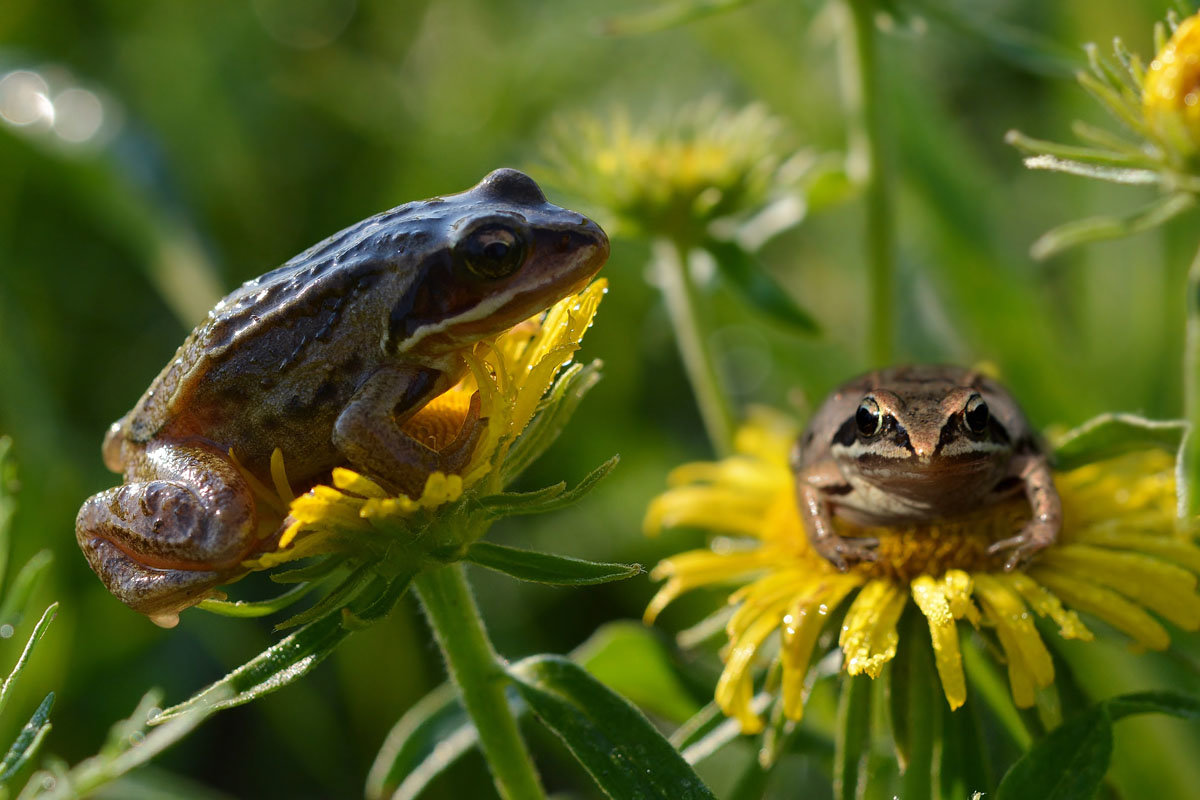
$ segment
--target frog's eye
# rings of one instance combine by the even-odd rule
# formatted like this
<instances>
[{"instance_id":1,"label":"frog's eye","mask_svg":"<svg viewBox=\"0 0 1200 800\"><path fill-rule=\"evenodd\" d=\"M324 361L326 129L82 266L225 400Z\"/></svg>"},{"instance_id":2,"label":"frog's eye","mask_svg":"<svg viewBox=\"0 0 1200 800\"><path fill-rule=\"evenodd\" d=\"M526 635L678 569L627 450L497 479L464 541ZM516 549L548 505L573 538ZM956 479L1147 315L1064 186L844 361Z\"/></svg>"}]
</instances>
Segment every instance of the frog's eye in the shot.
<instances>
[{"instance_id":1,"label":"frog's eye","mask_svg":"<svg viewBox=\"0 0 1200 800\"><path fill-rule=\"evenodd\" d=\"M869 397L863 399L858 408L855 415L856 428L861 435L868 437L876 435L882 429L882 419L879 407L875 400Z\"/></svg>"},{"instance_id":2,"label":"frog's eye","mask_svg":"<svg viewBox=\"0 0 1200 800\"><path fill-rule=\"evenodd\" d=\"M524 239L519 232L508 226L501 223L492 223L480 227L470 233L458 244L456 249L466 267L474 274L484 279L498 279L507 277L514 273L523 263L526 249Z\"/></svg>"},{"instance_id":3,"label":"frog's eye","mask_svg":"<svg viewBox=\"0 0 1200 800\"><path fill-rule=\"evenodd\" d=\"M977 434L983 434L987 429L990 418L990 413L987 404L982 397L976 394L971 396L964 409L963 416L964 423L968 431Z\"/></svg>"}]
</instances>

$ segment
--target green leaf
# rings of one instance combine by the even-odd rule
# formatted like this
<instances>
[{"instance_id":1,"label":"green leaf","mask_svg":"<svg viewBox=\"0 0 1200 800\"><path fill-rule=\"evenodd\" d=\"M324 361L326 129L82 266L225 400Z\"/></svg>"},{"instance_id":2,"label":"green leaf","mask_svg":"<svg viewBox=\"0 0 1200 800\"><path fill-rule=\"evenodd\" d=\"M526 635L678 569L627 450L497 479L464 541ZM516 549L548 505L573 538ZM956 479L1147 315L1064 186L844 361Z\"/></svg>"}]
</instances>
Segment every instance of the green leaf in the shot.
<instances>
[{"instance_id":1,"label":"green leaf","mask_svg":"<svg viewBox=\"0 0 1200 800\"><path fill-rule=\"evenodd\" d=\"M6 782L17 773L36 752L51 727L48 717L55 698L54 692L50 692L39 705L30 719L18 734L0 765L0 783Z\"/></svg>"},{"instance_id":2,"label":"green leaf","mask_svg":"<svg viewBox=\"0 0 1200 800\"><path fill-rule=\"evenodd\" d=\"M0 711L2 711L9 699L16 680L25 667L34 648L44 635L49 625L55 618L59 604L55 602L45 609L42 616L36 625L11 672L0 687Z\"/></svg>"},{"instance_id":3,"label":"green leaf","mask_svg":"<svg viewBox=\"0 0 1200 800\"><path fill-rule=\"evenodd\" d=\"M353 604L349 607L343 608L341 614L343 627L350 631L366 628L387 616L407 591L415 576L415 572L406 572L387 579L378 578L365 594L366 601Z\"/></svg>"},{"instance_id":4,"label":"green leaf","mask_svg":"<svg viewBox=\"0 0 1200 800\"><path fill-rule=\"evenodd\" d=\"M639 622L620 621L604 624L572 654L572 659L609 687L641 708L677 724L682 723L699 711L699 704L685 686L672 664L668 649L654 632Z\"/></svg>"},{"instance_id":5,"label":"green leaf","mask_svg":"<svg viewBox=\"0 0 1200 800\"><path fill-rule=\"evenodd\" d=\"M1015 763L1001 781L996 794L997 800L1037 797L1049 800L1089 800L1094 797L1108 768L1112 750L1112 723L1127 716L1145 713L1163 713L1186 719L1200 720L1200 699L1176 693L1151 691L1119 696L1102 701L1053 730Z\"/></svg>"},{"instance_id":6,"label":"green leaf","mask_svg":"<svg viewBox=\"0 0 1200 800\"><path fill-rule=\"evenodd\" d=\"M1054 451L1055 466L1062 470L1069 470L1086 464L1142 449L1160 448L1173 452L1179 450L1187 425L1181 421L1153 421L1131 414L1111 413L1098 416L1067 432L1057 441Z\"/></svg>"},{"instance_id":7,"label":"green leaf","mask_svg":"<svg viewBox=\"0 0 1200 800\"><path fill-rule=\"evenodd\" d=\"M315 587L312 582L302 582L275 597L258 601L226 601L211 599L203 600L196 608L223 616L239 618L253 618L271 615L291 605L301 599Z\"/></svg>"},{"instance_id":8,"label":"green leaf","mask_svg":"<svg viewBox=\"0 0 1200 800\"><path fill-rule=\"evenodd\" d=\"M871 679L864 675L845 677L842 683L837 715L834 766L834 797L838 800L853 800L858 796L860 777L870 750L871 688Z\"/></svg>"},{"instance_id":9,"label":"green leaf","mask_svg":"<svg viewBox=\"0 0 1200 800\"><path fill-rule=\"evenodd\" d=\"M1158 163L1143 151L1125 149L1114 151L1108 148L1096 148L1067 145L1045 140L1031 138L1016 130L1010 130L1005 136L1005 142L1028 154L1051 156L1063 161L1119 168L1132 167L1154 168Z\"/></svg>"},{"instance_id":10,"label":"green leaf","mask_svg":"<svg viewBox=\"0 0 1200 800\"><path fill-rule=\"evenodd\" d=\"M943 699L937 706L940 711L942 725L940 731L941 751L936 761L935 777L940 785L941 798L971 798L978 792L987 792L995 785L991 775L991 757L981 730L978 706L970 702L956 711L951 711Z\"/></svg>"},{"instance_id":11,"label":"green leaf","mask_svg":"<svg viewBox=\"0 0 1200 800\"><path fill-rule=\"evenodd\" d=\"M53 553L49 550L41 550L29 559L17 574L0 608L0 624L18 625L23 617L29 601L42 576L53 561Z\"/></svg>"},{"instance_id":12,"label":"green leaf","mask_svg":"<svg viewBox=\"0 0 1200 800\"><path fill-rule=\"evenodd\" d=\"M1059 77L1072 75L1081 63L1075 51L1059 46L1056 42L1033 31L1007 24L992 15L981 13L979 9L941 0L923 0L916 8L954 32L968 36L988 46L1000 58L1021 69L1034 73Z\"/></svg>"},{"instance_id":13,"label":"green leaf","mask_svg":"<svg viewBox=\"0 0 1200 800\"><path fill-rule=\"evenodd\" d=\"M608 796L622 800L629 798L661 798L665 800L709 799L714 796L675 749L637 709L571 661L557 656L534 656L511 666L508 671L518 692L544 724L557 734Z\"/></svg>"},{"instance_id":14,"label":"green leaf","mask_svg":"<svg viewBox=\"0 0 1200 800\"><path fill-rule=\"evenodd\" d=\"M208 708L214 712L244 704L292 683L312 671L349 633L340 623L340 617L329 616L300 628L216 682L179 704L165 710L156 718L155 723L177 718L201 708Z\"/></svg>"},{"instance_id":15,"label":"green leaf","mask_svg":"<svg viewBox=\"0 0 1200 800\"><path fill-rule=\"evenodd\" d=\"M641 565L590 561L552 554L509 547L482 541L471 546L464 558L470 562L524 581L563 586L591 585L626 579L643 572Z\"/></svg>"},{"instance_id":16,"label":"green leaf","mask_svg":"<svg viewBox=\"0 0 1200 800\"><path fill-rule=\"evenodd\" d=\"M897 757L903 775L904 797L932 797L934 724L939 705L945 702L934 679L934 667L928 631L922 615L910 608L901 621L905 631L888 675L887 692L890 720Z\"/></svg>"},{"instance_id":17,"label":"green leaf","mask_svg":"<svg viewBox=\"0 0 1200 800\"><path fill-rule=\"evenodd\" d=\"M284 584L306 582L314 583L331 574L343 565L348 558L340 554L331 554L299 567L272 573L268 576L274 582Z\"/></svg>"},{"instance_id":18,"label":"green leaf","mask_svg":"<svg viewBox=\"0 0 1200 800\"><path fill-rule=\"evenodd\" d=\"M721 275L748 303L776 321L799 333L814 335L820 333L820 326L810 314L798 305L767 271L765 267L751 254L735 243L710 239L702 245L714 258Z\"/></svg>"},{"instance_id":19,"label":"green leaf","mask_svg":"<svg viewBox=\"0 0 1200 800\"><path fill-rule=\"evenodd\" d=\"M388 735L375 760L368 776L365 791L368 800L407 800L418 797L432 780L449 768L478 744L477 730L463 707L453 684L445 683L432 691L406 712ZM527 712L527 707L513 689L506 695L513 715L519 718Z\"/></svg>"},{"instance_id":20,"label":"green leaf","mask_svg":"<svg viewBox=\"0 0 1200 800\"><path fill-rule=\"evenodd\" d=\"M572 364L559 375L539 410L510 449L501 467L501 486L507 486L550 447L562 432L584 397L599 381L602 362L595 360L586 365Z\"/></svg>"}]
</instances>

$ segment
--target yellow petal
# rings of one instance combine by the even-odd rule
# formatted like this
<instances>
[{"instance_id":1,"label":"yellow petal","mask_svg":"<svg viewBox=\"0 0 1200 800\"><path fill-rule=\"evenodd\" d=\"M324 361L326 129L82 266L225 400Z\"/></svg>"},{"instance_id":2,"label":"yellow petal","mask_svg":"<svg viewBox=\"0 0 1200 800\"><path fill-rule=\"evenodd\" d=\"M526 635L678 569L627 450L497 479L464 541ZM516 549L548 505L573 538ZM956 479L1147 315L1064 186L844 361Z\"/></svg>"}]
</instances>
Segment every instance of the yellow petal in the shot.
<instances>
[{"instance_id":1,"label":"yellow petal","mask_svg":"<svg viewBox=\"0 0 1200 800\"><path fill-rule=\"evenodd\" d=\"M648 507L643 525L645 532L652 535L664 529L685 526L702 527L709 530L753 536L760 535L766 509L763 498L723 487L705 486L688 486L671 489L655 498Z\"/></svg>"},{"instance_id":2,"label":"yellow petal","mask_svg":"<svg viewBox=\"0 0 1200 800\"><path fill-rule=\"evenodd\" d=\"M1159 534L1138 532L1135 525L1124 519L1110 520L1111 525L1095 526L1080 534L1077 541L1102 547L1139 552L1185 568L1195 573L1200 573L1200 549L1185 539Z\"/></svg>"},{"instance_id":3,"label":"yellow petal","mask_svg":"<svg viewBox=\"0 0 1200 800\"><path fill-rule=\"evenodd\" d=\"M270 461L271 476L278 496L285 504L289 504L294 498L294 494L291 489L290 483L287 478L281 449L276 447L272 453Z\"/></svg>"},{"instance_id":4,"label":"yellow petal","mask_svg":"<svg viewBox=\"0 0 1200 800\"><path fill-rule=\"evenodd\" d=\"M1059 633L1063 638L1090 641L1094 639L1092 632L1084 625L1075 612L1064 608L1060 600L1026 574L1018 571L1001 575L997 574L995 578L1020 594L1032 609L1041 616L1049 616L1059 627Z\"/></svg>"},{"instance_id":5,"label":"yellow petal","mask_svg":"<svg viewBox=\"0 0 1200 800\"><path fill-rule=\"evenodd\" d=\"M967 618L974 626L979 624L979 613L972 600L974 585L971 576L963 570L953 569L946 572L941 581L944 594L951 612L956 619Z\"/></svg>"},{"instance_id":6,"label":"yellow petal","mask_svg":"<svg viewBox=\"0 0 1200 800\"><path fill-rule=\"evenodd\" d=\"M1067 545L1044 553L1041 562L1044 567L1086 578L1113 589L1187 630L1200 630L1200 597L1196 593L1196 576L1186 570L1151 557L1135 553L1119 552L1083 545Z\"/></svg>"},{"instance_id":7,"label":"yellow petal","mask_svg":"<svg viewBox=\"0 0 1200 800\"><path fill-rule=\"evenodd\" d=\"M988 620L993 623L1007 658L1010 683L1017 707L1030 707L1034 701L1033 686L1045 687L1054 681L1054 669L1052 659L1034 625L1032 618L1020 596L990 574L975 573L975 594Z\"/></svg>"},{"instance_id":8,"label":"yellow petal","mask_svg":"<svg viewBox=\"0 0 1200 800\"><path fill-rule=\"evenodd\" d=\"M911 593L918 607L927 619L936 666L947 702L952 710L962 706L966 698L966 689L956 621L946 596L945 584L926 575L915 578L911 585Z\"/></svg>"},{"instance_id":9,"label":"yellow petal","mask_svg":"<svg viewBox=\"0 0 1200 800\"><path fill-rule=\"evenodd\" d=\"M777 607L765 609L732 644L714 694L717 703L727 715L739 719L743 733L753 733L762 729L762 721L749 705L752 695L752 673L750 669L754 657L763 641L780 626L785 604L781 603Z\"/></svg>"},{"instance_id":10,"label":"yellow petal","mask_svg":"<svg viewBox=\"0 0 1200 800\"><path fill-rule=\"evenodd\" d=\"M898 639L896 624L907 600L905 592L889 580L872 580L862 589L847 611L839 642L846 659L845 669L850 676L865 673L877 679L885 663L894 657Z\"/></svg>"},{"instance_id":11,"label":"yellow petal","mask_svg":"<svg viewBox=\"0 0 1200 800\"><path fill-rule=\"evenodd\" d=\"M1091 613L1134 638L1139 644L1150 649L1165 650L1170 641L1167 631L1145 611L1113 591L1092 584L1086 578L1082 579L1035 563L1028 572L1032 577L1067 603L1078 610Z\"/></svg>"},{"instance_id":12,"label":"yellow petal","mask_svg":"<svg viewBox=\"0 0 1200 800\"><path fill-rule=\"evenodd\" d=\"M339 467L334 469L332 473L332 480L336 489L358 495L365 498L383 498L388 496L387 492L373 481L351 470Z\"/></svg>"},{"instance_id":13,"label":"yellow petal","mask_svg":"<svg viewBox=\"0 0 1200 800\"><path fill-rule=\"evenodd\" d=\"M860 577L850 574L825 576L803 592L802 596L793 601L782 621L781 659L783 672L781 689L784 714L789 720L798 721L803 717L804 687L814 647L830 613L837 608L848 593L863 582Z\"/></svg>"}]
</instances>

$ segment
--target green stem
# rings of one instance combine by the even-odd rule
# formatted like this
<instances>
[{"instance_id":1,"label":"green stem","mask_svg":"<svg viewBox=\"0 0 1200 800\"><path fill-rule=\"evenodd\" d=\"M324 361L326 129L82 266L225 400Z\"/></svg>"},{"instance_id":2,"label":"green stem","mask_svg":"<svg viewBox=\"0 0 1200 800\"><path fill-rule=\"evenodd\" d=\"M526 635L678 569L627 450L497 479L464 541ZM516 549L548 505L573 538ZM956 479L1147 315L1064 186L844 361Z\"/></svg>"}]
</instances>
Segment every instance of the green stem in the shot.
<instances>
[{"instance_id":1,"label":"green stem","mask_svg":"<svg viewBox=\"0 0 1200 800\"><path fill-rule=\"evenodd\" d=\"M697 291L689 273L687 261L688 251L686 244L659 239L654 244L654 260L658 281L665 298L679 350L695 396L707 433L718 456L724 457L732 452L735 417L731 404L723 390L705 329L701 324L696 309Z\"/></svg>"},{"instance_id":2,"label":"green stem","mask_svg":"<svg viewBox=\"0 0 1200 800\"><path fill-rule=\"evenodd\" d=\"M848 160L852 175L864 184L866 209L865 232L869 273L870 299L868 310L868 356L874 366L887 365L893 357L894 311L895 236L891 190L891 176L887 159L879 77L875 15L878 9L875 0L847 0L853 28L853 41L844 64L846 79L844 90L851 124Z\"/></svg>"},{"instance_id":3,"label":"green stem","mask_svg":"<svg viewBox=\"0 0 1200 800\"><path fill-rule=\"evenodd\" d=\"M1197 516L1200 512L1200 252L1197 252L1188 273L1186 285L1187 321L1183 375L1184 386L1185 416L1190 426L1182 455L1182 483L1178 488L1180 521L1189 532L1195 526Z\"/></svg>"},{"instance_id":4,"label":"green stem","mask_svg":"<svg viewBox=\"0 0 1200 800\"><path fill-rule=\"evenodd\" d=\"M414 580L414 585L444 656L448 671L459 691L465 707L475 726L495 783L501 797L507 800L544 799L545 794L506 698L505 690L508 678L489 639L462 566L453 564L448 566L423 572Z\"/></svg>"}]
</instances>

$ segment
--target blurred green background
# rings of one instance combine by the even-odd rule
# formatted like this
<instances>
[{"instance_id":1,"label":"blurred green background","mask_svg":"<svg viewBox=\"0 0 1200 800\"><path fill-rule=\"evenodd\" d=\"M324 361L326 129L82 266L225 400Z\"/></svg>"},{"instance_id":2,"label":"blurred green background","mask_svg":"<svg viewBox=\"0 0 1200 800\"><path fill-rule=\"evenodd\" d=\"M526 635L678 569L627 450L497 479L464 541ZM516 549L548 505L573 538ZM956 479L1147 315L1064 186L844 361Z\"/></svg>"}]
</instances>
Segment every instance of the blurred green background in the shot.
<instances>
[{"instance_id":1,"label":"blurred green background","mask_svg":"<svg viewBox=\"0 0 1200 800\"><path fill-rule=\"evenodd\" d=\"M0 119L0 432L13 435L21 480L13 564L49 547L57 559L40 598L62 606L0 728L6 742L46 690L59 692L46 751L73 762L96 751L108 729L153 685L178 702L271 642L270 623L185 613L177 630L161 631L111 598L88 569L73 540L73 518L83 498L118 481L100 463L99 444L107 425L126 412L215 298L345 225L400 202L465 189L496 166L522 166L551 186L538 146L555 114L630 109L635 120L715 95L734 108L760 100L785 123L788 149L845 150L833 17L822 4L766 0L677 29L625 38L601 35L600 16L643 7L642 3L484 1L274 0L150 3L7 0L0 5L0 76L23 69L41 76L58 118ZM993 361L1038 424L1074 424L1109 409L1178 416L1183 318L1182 276L1193 253L1200 216L1193 212L1159 232L1034 263L1027 247L1046 228L1071 218L1143 204L1146 192L1026 170L1002 137L1009 128L1064 141L1073 118L1108 124L1070 77L1072 62L1023 56L932 14L898 23L883 45L889 148L895 163L899 241L898 352L903 360ZM646 244L617 240L606 272L612 287L582 354L606 361L605 375L562 440L526 479L530 485L577 479L615 451L623 461L603 487L567 511L496 528L500 541L582 556L647 563L700 541L698 533L643 539L640 516L673 464L711 456L656 291L645 282ZM233 796L348 797L360 795L364 775L388 728L441 678L440 659L411 600L387 621L351 638L310 679L249 706L220 714L157 762L158 780L192 780ZM768 322L717 287L707 307L735 398L798 411L866 365L862 203L853 196L770 241L762 254L771 271L826 329L822 339L802 339ZM507 656L570 650L606 619L638 617L653 588L646 577L581 591L534 587L473 571L496 646ZM1164 2L990 0L969 4L971 19L986 32L1025 29L1078 62L1081 43L1121 37L1147 57ZM1195 724L1139 718L1119 726L1114 780L1131 796L1182 796L1200 783L1200 741ZM1100 695L1154 685L1197 691L1196 673L1163 656L1132 657L1120 641L1094 650L1081 682ZM476 756L437 786L448 797L494 792ZM589 786L544 738L537 740L550 789ZM692 622L712 597L682 603L664 616L667 629ZM12 661L29 622L0 651L0 664Z\"/></svg>"}]
</instances>

